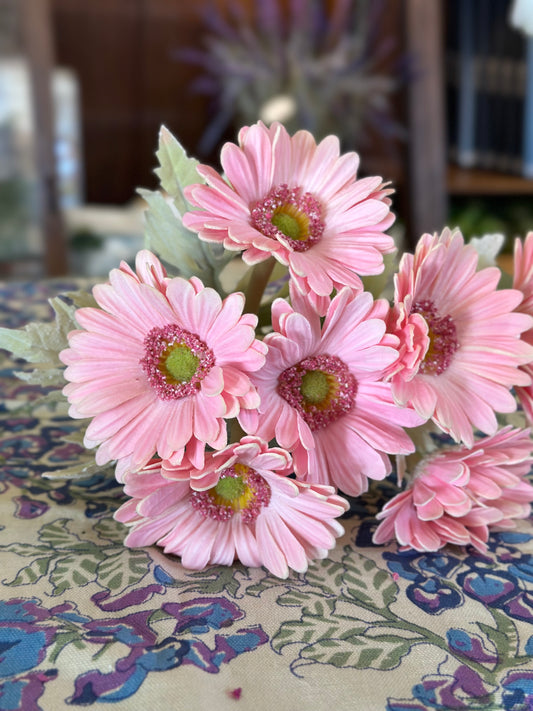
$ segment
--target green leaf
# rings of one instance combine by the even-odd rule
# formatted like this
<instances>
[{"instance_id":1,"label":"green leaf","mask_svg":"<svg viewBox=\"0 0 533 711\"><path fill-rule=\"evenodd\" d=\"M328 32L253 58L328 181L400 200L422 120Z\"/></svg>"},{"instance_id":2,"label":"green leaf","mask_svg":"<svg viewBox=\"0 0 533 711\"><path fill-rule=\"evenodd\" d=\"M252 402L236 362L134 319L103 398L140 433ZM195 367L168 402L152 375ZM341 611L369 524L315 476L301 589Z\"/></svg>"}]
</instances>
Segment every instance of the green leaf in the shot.
<instances>
[{"instance_id":1,"label":"green leaf","mask_svg":"<svg viewBox=\"0 0 533 711\"><path fill-rule=\"evenodd\" d=\"M61 411L66 414L67 404L61 390L66 383L63 374L65 365L59 359L59 352L68 346L68 333L78 327L75 318L76 305L71 301L58 297L48 300L55 313L55 320L51 322L32 322L21 329L0 328L0 347L12 352L15 357L24 359L29 363L36 364L36 368L31 371L18 371L14 374L23 381L48 388L53 387L58 389L30 403L24 402L23 407L34 414L45 405L49 406L59 415ZM88 299L83 297L84 302Z\"/></svg>"},{"instance_id":2,"label":"green leaf","mask_svg":"<svg viewBox=\"0 0 533 711\"><path fill-rule=\"evenodd\" d=\"M213 595L226 594L233 598L242 597L241 586L241 579L246 577L246 573L247 569L239 564L235 564L231 566L212 566L201 571L197 572L187 573L183 579L178 579L172 583L172 587L180 589L183 593L187 592L197 592L203 595Z\"/></svg>"},{"instance_id":3,"label":"green leaf","mask_svg":"<svg viewBox=\"0 0 533 711\"><path fill-rule=\"evenodd\" d=\"M327 597L319 591L308 591L290 590L278 598L277 603L282 606L301 607L303 615L307 615L321 618L334 612L337 600L337 596Z\"/></svg>"},{"instance_id":4,"label":"green leaf","mask_svg":"<svg viewBox=\"0 0 533 711\"><path fill-rule=\"evenodd\" d=\"M80 540L77 535L67 529L72 520L66 519L58 519L41 527L39 531L39 540L45 542L48 546L54 550L68 549L72 549L80 545Z\"/></svg>"},{"instance_id":5,"label":"green leaf","mask_svg":"<svg viewBox=\"0 0 533 711\"><path fill-rule=\"evenodd\" d=\"M370 292L375 299L382 297L387 284L390 283L393 273L398 269L396 254L385 254L383 258L384 265L383 270L380 274L363 277L364 290Z\"/></svg>"},{"instance_id":6,"label":"green leaf","mask_svg":"<svg viewBox=\"0 0 533 711\"><path fill-rule=\"evenodd\" d=\"M519 636L515 625L511 620L494 608L492 608L491 613L496 623L496 628L488 625L482 622L477 622L477 625L480 630L494 645L498 652L498 656L503 659L516 657L519 644Z\"/></svg>"},{"instance_id":7,"label":"green leaf","mask_svg":"<svg viewBox=\"0 0 533 711\"><path fill-rule=\"evenodd\" d=\"M373 560L364 557L350 548L346 547L347 552L343 559L345 571L343 575L343 584L347 596L372 609L381 610L388 608L395 599L398 591L398 586L392 579L388 571L379 568Z\"/></svg>"},{"instance_id":8,"label":"green leaf","mask_svg":"<svg viewBox=\"0 0 533 711\"><path fill-rule=\"evenodd\" d=\"M45 545L40 545L17 542L13 542L2 547L2 550L13 553L20 557L34 557L40 554L49 554L50 550L49 546Z\"/></svg>"},{"instance_id":9,"label":"green leaf","mask_svg":"<svg viewBox=\"0 0 533 711\"><path fill-rule=\"evenodd\" d=\"M287 580L280 579L266 572L258 581L248 586L246 590L246 595L256 597L260 597L263 592L279 588L286 590L287 586L290 585L292 590L295 587L305 588L306 584L303 576L297 576L293 575Z\"/></svg>"},{"instance_id":10,"label":"green leaf","mask_svg":"<svg viewBox=\"0 0 533 711\"><path fill-rule=\"evenodd\" d=\"M145 213L145 247L156 253L167 264L176 269L181 276L188 278L193 275L199 277L205 285L215 288L221 295L226 296L219 277L223 267L236 255L225 250L219 245L202 242L195 233L183 226L182 217L192 207L185 198L184 190L188 185L204 182L196 169L199 162L195 159L188 157L184 149L174 136L163 126L160 131L157 155L160 165L155 171L159 178L162 189L169 195L169 201L158 191L138 190L139 194L145 199L149 208Z\"/></svg>"},{"instance_id":11,"label":"green leaf","mask_svg":"<svg viewBox=\"0 0 533 711\"><path fill-rule=\"evenodd\" d=\"M72 642L79 650L86 646L82 640L80 632L73 630L68 630L70 631L58 632L55 636L53 645L50 649L50 652L48 660L51 664L55 663L59 655L64 648Z\"/></svg>"},{"instance_id":12,"label":"green leaf","mask_svg":"<svg viewBox=\"0 0 533 711\"><path fill-rule=\"evenodd\" d=\"M342 582L342 574L344 570L344 566L339 562L327 559L323 559L312 564L309 568L306 574L306 579L308 583L320 589L324 594L331 595L337 595L340 586Z\"/></svg>"},{"instance_id":13,"label":"green leaf","mask_svg":"<svg viewBox=\"0 0 533 711\"><path fill-rule=\"evenodd\" d=\"M189 207L183 192L184 188L191 184L204 182L196 170L198 163L196 159L188 157L184 149L179 142L166 127L162 125L159 135L159 146L156 155L161 166L154 171L160 180L161 187L173 198L175 206L182 216Z\"/></svg>"},{"instance_id":14,"label":"green leaf","mask_svg":"<svg viewBox=\"0 0 533 711\"><path fill-rule=\"evenodd\" d=\"M156 253L165 262L178 270L180 275L187 278L198 273L199 265L204 261L203 251L199 239L195 233L187 229L183 224L180 217L160 192L143 189L139 189L138 192L148 205L148 209L145 213L145 247Z\"/></svg>"},{"instance_id":15,"label":"green leaf","mask_svg":"<svg viewBox=\"0 0 533 711\"><path fill-rule=\"evenodd\" d=\"M0 330L0 347L13 353L17 357L26 357L23 355L30 351L30 336L26 330L22 329L10 329L2 327Z\"/></svg>"},{"instance_id":16,"label":"green leaf","mask_svg":"<svg viewBox=\"0 0 533 711\"><path fill-rule=\"evenodd\" d=\"M96 474L104 472L112 476L114 471L110 468L106 468L99 465L94 461L94 455L90 452L84 452L79 455L80 459L71 465L57 470L46 471L41 475L45 478L50 479L86 479L91 477ZM65 441L71 441L68 437L64 437Z\"/></svg>"},{"instance_id":17,"label":"green leaf","mask_svg":"<svg viewBox=\"0 0 533 711\"><path fill-rule=\"evenodd\" d=\"M76 309L80 308L89 307L99 307L92 293L83 289L75 291L71 292L65 292L63 296L72 303L72 304Z\"/></svg>"},{"instance_id":18,"label":"green leaf","mask_svg":"<svg viewBox=\"0 0 533 711\"><path fill-rule=\"evenodd\" d=\"M16 576L13 580L3 583L8 586L14 586L25 585L34 583L46 574L53 556L49 553L47 556L34 559L29 565L24 567L19 570Z\"/></svg>"},{"instance_id":19,"label":"green leaf","mask_svg":"<svg viewBox=\"0 0 533 711\"><path fill-rule=\"evenodd\" d=\"M81 421L81 425L77 428L67 433L63 436L63 441L84 446L84 440L86 429L89 419ZM87 451L88 459L94 461L94 451ZM72 420L70 424L80 424L80 421L76 420L77 421Z\"/></svg>"},{"instance_id":20,"label":"green leaf","mask_svg":"<svg viewBox=\"0 0 533 711\"><path fill-rule=\"evenodd\" d=\"M63 369L55 368L48 368L38 367L30 371L15 371L15 376L19 379L33 385L39 385L43 387L63 387L65 383L63 375ZM61 394L61 398L66 402L65 398Z\"/></svg>"},{"instance_id":21,"label":"green leaf","mask_svg":"<svg viewBox=\"0 0 533 711\"><path fill-rule=\"evenodd\" d=\"M110 555L99 563L97 573L98 583L114 592L121 591L127 587L138 583L146 574L148 570L150 560L146 552L139 550L134 551L124 548L114 554Z\"/></svg>"},{"instance_id":22,"label":"green leaf","mask_svg":"<svg viewBox=\"0 0 533 711\"><path fill-rule=\"evenodd\" d=\"M128 529L125 525L111 517L101 519L94 525L93 529L97 532L98 537L102 539L107 540L115 544L122 546L127 533Z\"/></svg>"},{"instance_id":23,"label":"green leaf","mask_svg":"<svg viewBox=\"0 0 533 711\"><path fill-rule=\"evenodd\" d=\"M346 620L320 618L303 615L302 619L284 622L272 639L272 647L279 652L285 645L297 643L309 646L319 642L332 647L336 646L335 638L343 638L346 634L354 635L363 633L368 625L363 623L357 627L355 620L354 625L345 631Z\"/></svg>"},{"instance_id":24,"label":"green leaf","mask_svg":"<svg viewBox=\"0 0 533 711\"><path fill-rule=\"evenodd\" d=\"M235 253L224 250L220 245L202 242L195 233L185 227L179 215L160 192L141 189L137 191L149 205L145 213L145 246L160 257L165 264L175 269L180 276L188 278L194 275L201 279L204 285L213 287L224 297L225 292L220 281L220 274L225 265L235 257Z\"/></svg>"},{"instance_id":25,"label":"green leaf","mask_svg":"<svg viewBox=\"0 0 533 711\"><path fill-rule=\"evenodd\" d=\"M74 315L75 311L75 306L66 302L59 297L48 300L55 312L55 320L51 322L31 322L22 329L14 329L0 328L0 347L10 351L17 357L22 358L31 363L39 363L46 367L60 369L64 367L57 354L68 345L67 334L77 327Z\"/></svg>"},{"instance_id":26,"label":"green leaf","mask_svg":"<svg viewBox=\"0 0 533 711\"><path fill-rule=\"evenodd\" d=\"M347 637L329 638L320 639L303 649L299 657L307 663L311 660L341 668L373 669L388 670L398 666L402 657L408 654L413 645L413 640L394 635L379 635L373 636L357 632Z\"/></svg>"},{"instance_id":27,"label":"green leaf","mask_svg":"<svg viewBox=\"0 0 533 711\"><path fill-rule=\"evenodd\" d=\"M87 555L83 557L80 555L71 555L60 557L50 575L49 579L54 588L53 595L58 596L68 589L80 587L96 580L96 573L97 567L103 553L99 553L95 555Z\"/></svg>"}]
</instances>

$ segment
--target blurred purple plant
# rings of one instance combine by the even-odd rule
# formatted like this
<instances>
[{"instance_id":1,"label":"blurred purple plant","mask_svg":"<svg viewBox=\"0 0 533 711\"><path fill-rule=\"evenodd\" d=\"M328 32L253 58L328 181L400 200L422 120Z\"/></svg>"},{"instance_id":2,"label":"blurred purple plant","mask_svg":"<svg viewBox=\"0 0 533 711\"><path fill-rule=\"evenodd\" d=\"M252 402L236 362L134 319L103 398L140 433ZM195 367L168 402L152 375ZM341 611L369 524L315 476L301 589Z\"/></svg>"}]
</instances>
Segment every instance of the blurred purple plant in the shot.
<instances>
[{"instance_id":1,"label":"blurred purple plant","mask_svg":"<svg viewBox=\"0 0 533 711\"><path fill-rule=\"evenodd\" d=\"M215 110L197 149L203 154L214 149L228 127L232 125L250 125L260 119L268 124L274 120L281 120L290 132L303 128L309 130L318 139L332 133L339 135L344 150L358 148L364 143L368 127L383 138L401 135L402 130L393 117L391 98L405 79L405 72L393 58L394 42L392 37L383 37L383 3L378 0L337 0L329 3L325 0L255 0L249 13L239 0L230 0L225 13L213 4L204 15L204 47L179 53L181 57L202 67L204 72L194 84L195 90L213 97Z\"/></svg>"}]
</instances>

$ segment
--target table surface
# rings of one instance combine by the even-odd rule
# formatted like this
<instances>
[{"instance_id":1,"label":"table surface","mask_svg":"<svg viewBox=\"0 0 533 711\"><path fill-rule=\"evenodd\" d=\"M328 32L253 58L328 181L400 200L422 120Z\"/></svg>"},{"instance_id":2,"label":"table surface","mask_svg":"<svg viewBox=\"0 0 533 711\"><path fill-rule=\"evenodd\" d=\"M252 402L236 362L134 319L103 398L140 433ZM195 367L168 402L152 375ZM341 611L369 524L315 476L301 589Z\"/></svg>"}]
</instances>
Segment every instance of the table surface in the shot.
<instances>
[{"instance_id":1,"label":"table surface","mask_svg":"<svg viewBox=\"0 0 533 711\"><path fill-rule=\"evenodd\" d=\"M156 547L131 551L123 547L124 528L111 517L123 499L121 488L105 473L77 481L44 479L41 473L74 463L81 450L63 440L74 424L46 410L19 409L25 403L38 402L41 390L15 379L12 371L22 367L3 352L0 361L0 710L49 711L80 705L129 709L234 709L415 711L426 709L502 709L520 711L533 708L533 520L519 522L516 531L491 535L487 554L448 548L436 554L399 553L396 544L378 548L371 543L376 513L394 492L390 482L373 485L367 494L354 501L344 521L345 533L328 559L311 564L306 574L293 574L286 580L276 579L264 569L212 566L200 572L185 572L177 558L165 555ZM50 318L46 298L75 287L71 282L0 283L0 325L18 328L30 320Z\"/></svg>"}]
</instances>

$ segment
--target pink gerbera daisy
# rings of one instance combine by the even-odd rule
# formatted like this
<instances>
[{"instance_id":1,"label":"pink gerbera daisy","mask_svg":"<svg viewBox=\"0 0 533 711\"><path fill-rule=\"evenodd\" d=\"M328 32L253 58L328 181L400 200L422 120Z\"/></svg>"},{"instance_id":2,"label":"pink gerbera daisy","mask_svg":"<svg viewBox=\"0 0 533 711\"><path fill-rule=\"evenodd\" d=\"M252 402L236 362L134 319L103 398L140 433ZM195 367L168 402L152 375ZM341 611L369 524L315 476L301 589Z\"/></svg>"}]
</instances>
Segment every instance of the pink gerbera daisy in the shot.
<instances>
[{"instance_id":1,"label":"pink gerbera daisy","mask_svg":"<svg viewBox=\"0 0 533 711\"><path fill-rule=\"evenodd\" d=\"M413 451L413 443L402 428L421 424L421 418L411 409L398 407L393 400L390 384L382 380L383 373L397 358L397 339L386 334L385 319L389 305L384 301L374 302L371 295L365 292L356 293L345 286L332 300L322 326L318 314L306 306L304 298L293 300L299 311L280 298L274 302L272 310L273 332L264 338L269 348L265 366L252 377L262 400L257 411L243 413L243 426L267 440L275 438L279 444L293 453L297 477L309 482L334 485L347 494L358 495L367 488L367 477L380 480L390 472L390 462L387 453L407 453Z\"/></svg>"},{"instance_id":2,"label":"pink gerbera daisy","mask_svg":"<svg viewBox=\"0 0 533 711\"><path fill-rule=\"evenodd\" d=\"M516 519L529 517L533 497L533 487L525 478L531 470L533 446L529 431L506 427L493 436L477 441L470 449L463 445L455 446L423 460L418 464L410 487L389 501L376 517L383 522L376 529L373 540L377 544L385 543L395 537L404 548L412 548L418 551L436 551L448 543L460 545L471 544L480 551L485 551L490 527L514 528Z\"/></svg>"},{"instance_id":3,"label":"pink gerbera daisy","mask_svg":"<svg viewBox=\"0 0 533 711\"><path fill-rule=\"evenodd\" d=\"M184 223L206 241L223 243L230 250L243 250L243 260L252 265L273 256L288 267L301 292L323 305L333 289L346 285L361 289L360 275L379 274L383 269L383 254L393 252L395 248L392 238L384 233L394 220L388 196L390 192L378 176L356 180L359 159L356 153L340 154L338 137L328 136L317 145L309 132L299 131L292 138L281 124L275 123L268 128L260 122L239 132L239 145L226 142L220 154L227 181L206 165L197 168L207 184L190 186L187 191L189 202L201 209L185 214Z\"/></svg>"},{"instance_id":4,"label":"pink gerbera daisy","mask_svg":"<svg viewBox=\"0 0 533 711\"><path fill-rule=\"evenodd\" d=\"M522 301L516 309L533 317L533 232L528 232L523 244L520 239L515 239L514 260L514 274L513 287L521 292L523 297ZM515 391L529 422L533 424L533 385L516 387ZM533 347L533 327L521 335L522 339ZM533 363L529 362L520 368L533 379Z\"/></svg>"},{"instance_id":5,"label":"pink gerbera daisy","mask_svg":"<svg viewBox=\"0 0 533 711\"><path fill-rule=\"evenodd\" d=\"M205 470L178 471L164 462L154 462L142 471L129 473L125 478L125 492L132 498L116 512L115 519L132 526L125 540L126 546L139 547L155 544L162 546L166 552L181 556L183 567L200 570L208 564L231 565L237 557L244 565L256 567L263 565L279 578L287 578L290 568L304 573L310 560L325 557L344 530L335 519L347 510L349 504L329 487L308 485L286 477L291 471L291 455L279 448L269 448L266 443L255 437L244 437L241 441L206 457ZM170 479L177 474L183 481Z\"/></svg>"},{"instance_id":6,"label":"pink gerbera daisy","mask_svg":"<svg viewBox=\"0 0 533 711\"><path fill-rule=\"evenodd\" d=\"M437 425L457 440L473 444L473 427L492 435L498 427L495 412L513 412L516 408L516 402L509 389L515 385L528 385L531 377L518 367L533 359L533 348L520 339L520 334L533 325L530 315L512 313L522 298L518 290L497 290L500 269L489 267L476 272L478 258L474 247L465 245L461 233L446 230L439 236L426 234L420 239L414 255L404 254L395 283L395 304L392 317L393 331L401 340L401 359L395 364L392 385L394 396L400 404L412 404L422 417L432 418ZM426 329L420 324L420 317L425 321Z\"/></svg>"},{"instance_id":7,"label":"pink gerbera daisy","mask_svg":"<svg viewBox=\"0 0 533 711\"><path fill-rule=\"evenodd\" d=\"M244 296L234 292L223 301L215 290L204 287L199 279L166 278L156 257L144 251L138 255L136 275L126 266L111 271L109 284L94 286L93 293L99 308L81 308L75 314L82 329L69 333L69 348L59 354L66 366L65 377L69 382L63 390L70 403L70 416L77 418L93 418L86 431L85 446L98 446L96 461L100 464L119 459L116 475L120 478L126 468L138 469L155 455L180 460L186 446L189 459L202 463L205 443L218 448L227 443L225 418L237 417L241 408L258 406L258 397L248 375L263 365L266 347L254 337L257 317L242 313Z\"/></svg>"}]
</instances>

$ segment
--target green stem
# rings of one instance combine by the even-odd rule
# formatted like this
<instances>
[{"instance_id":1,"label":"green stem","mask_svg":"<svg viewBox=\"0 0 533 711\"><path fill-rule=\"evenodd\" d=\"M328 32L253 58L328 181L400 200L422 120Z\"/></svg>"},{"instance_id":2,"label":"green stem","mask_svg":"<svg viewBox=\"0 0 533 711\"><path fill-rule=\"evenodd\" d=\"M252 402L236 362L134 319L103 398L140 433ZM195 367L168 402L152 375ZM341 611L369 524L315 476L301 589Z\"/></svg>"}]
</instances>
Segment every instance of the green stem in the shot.
<instances>
[{"instance_id":1,"label":"green stem","mask_svg":"<svg viewBox=\"0 0 533 711\"><path fill-rule=\"evenodd\" d=\"M244 288L245 302L244 312L257 314L259 310L260 305L265 289L269 282L275 263L274 257L269 257L268 259L254 266L251 272L247 286ZM240 425L237 419L233 419L229 427L229 443L237 443L246 433Z\"/></svg>"},{"instance_id":2,"label":"green stem","mask_svg":"<svg viewBox=\"0 0 533 711\"><path fill-rule=\"evenodd\" d=\"M383 610L378 611L387 619L383 622L377 621L373 622L373 627L384 627L402 630L408 629L410 631L420 635L420 639L413 638L413 642L424 642L432 644L441 649L461 663L476 671L487 683L492 683L494 678L494 671L486 668L482 664L471 659L466 660L464 657L456 654L448 645L445 639L428 629L413 622L402 619L398 620L396 616L389 614L384 614Z\"/></svg>"},{"instance_id":3,"label":"green stem","mask_svg":"<svg viewBox=\"0 0 533 711\"><path fill-rule=\"evenodd\" d=\"M242 428L236 418L231 421L229 428L229 442L230 444L234 443L239 442L242 437L246 435L246 432Z\"/></svg>"},{"instance_id":4,"label":"green stem","mask_svg":"<svg viewBox=\"0 0 533 711\"><path fill-rule=\"evenodd\" d=\"M398 616L389 610L388 607L382 608L376 608L355 597L343 595L343 600L353 603L375 614L379 614L383 619L383 621L376 620L372 622L373 627L385 627L402 630L407 629L412 632L419 635L419 639L413 639L413 643L420 642L424 642L432 644L441 649L461 663L465 664L474 670L488 683L492 683L495 677L494 670L489 670L480 663L470 659L467 661L459 655L456 655L453 650L449 647L445 639L425 627Z\"/></svg>"},{"instance_id":5,"label":"green stem","mask_svg":"<svg viewBox=\"0 0 533 711\"><path fill-rule=\"evenodd\" d=\"M254 266L245 292L245 312L250 313L257 314L265 289L268 284L271 274L275 264L275 257L269 257L268 259Z\"/></svg>"}]
</instances>

